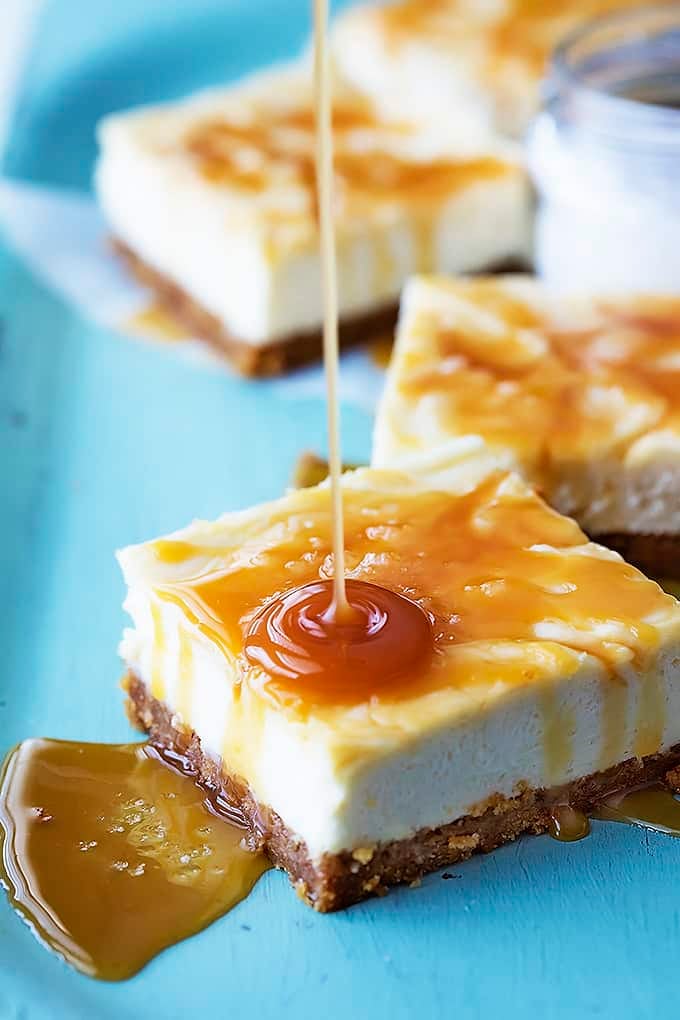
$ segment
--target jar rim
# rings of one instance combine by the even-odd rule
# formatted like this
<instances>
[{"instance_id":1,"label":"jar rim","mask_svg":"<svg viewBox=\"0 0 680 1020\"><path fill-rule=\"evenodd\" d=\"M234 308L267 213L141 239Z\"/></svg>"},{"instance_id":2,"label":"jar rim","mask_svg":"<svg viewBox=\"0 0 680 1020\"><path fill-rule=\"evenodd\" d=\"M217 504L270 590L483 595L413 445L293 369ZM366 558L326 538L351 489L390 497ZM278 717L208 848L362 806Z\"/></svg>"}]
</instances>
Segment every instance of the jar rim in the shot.
<instances>
[{"instance_id":1,"label":"jar rim","mask_svg":"<svg viewBox=\"0 0 680 1020\"><path fill-rule=\"evenodd\" d=\"M677 147L680 128L680 110L649 101L643 101L612 90L611 83L593 82L589 77L593 70L584 65L585 60L598 52L597 41L609 42L609 47L600 47L600 54L615 53L621 47L648 44L649 50L656 49L667 59L670 52L673 59L668 64L671 73L677 73L680 87L680 4L663 3L658 5L598 16L572 31L554 51L544 91L545 104L549 106L569 94L572 106L585 110L600 134L614 136L624 139L637 135L651 133L655 141L672 140ZM646 74L632 74L628 82L650 80L658 70L655 63ZM618 30L622 36L611 44ZM582 47L586 55L578 53ZM626 83L620 79L619 85Z\"/></svg>"}]
</instances>

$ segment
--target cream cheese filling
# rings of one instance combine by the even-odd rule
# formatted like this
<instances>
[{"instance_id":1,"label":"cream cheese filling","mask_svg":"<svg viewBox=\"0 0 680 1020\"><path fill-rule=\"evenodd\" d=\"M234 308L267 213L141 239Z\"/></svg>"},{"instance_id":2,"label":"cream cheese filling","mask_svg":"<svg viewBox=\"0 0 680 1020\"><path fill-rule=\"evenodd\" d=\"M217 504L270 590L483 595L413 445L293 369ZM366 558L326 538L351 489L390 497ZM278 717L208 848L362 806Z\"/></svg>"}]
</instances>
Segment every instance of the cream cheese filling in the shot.
<instances>
[{"instance_id":1,"label":"cream cheese filling","mask_svg":"<svg viewBox=\"0 0 680 1020\"><path fill-rule=\"evenodd\" d=\"M258 801L273 808L292 832L304 839L311 857L407 838L422 828L435 827L478 811L492 795L511 797L525 787L538 788L560 785L634 757L657 752L680 742L680 641L661 651L644 672L627 666L623 679L611 680L597 660L584 653L571 653L572 672L561 676L548 669L539 682L520 688L509 687L502 679L502 658L512 650L498 646L499 680L489 691L440 691L413 705L349 709L341 727L332 718L299 722L268 706L246 687L234 687L232 669L219 651L194 632L175 605L155 603L163 637L160 645L148 593L131 591L126 604L135 622L135 630L127 631L120 651L127 665L180 720L199 735L205 751L224 762L226 770L245 778ZM536 665L546 653L537 649Z\"/></svg>"},{"instance_id":2,"label":"cream cheese filling","mask_svg":"<svg viewBox=\"0 0 680 1020\"><path fill-rule=\"evenodd\" d=\"M257 75L224 91L203 94L169 106L110 116L99 125L100 155L96 172L97 197L113 234L156 271L170 279L213 316L238 340L257 346L319 329L322 319L320 272L315 220L305 205L309 197L291 169L267 154L272 138L284 145L266 118L285 111L306 116L312 98L303 64ZM337 222L340 317L354 317L397 302L403 284L414 271L474 272L511 258L528 258L530 246L531 202L528 183L514 147L487 140L475 151L451 130L413 129L378 119L370 129L349 131L342 152L371 163L376 153L417 168L436 160L460 161L479 156L500 160L501 173L441 186L433 197L413 182L386 199L341 183L338 194L348 187L347 203L339 209ZM183 146L193 127L227 116L237 125L242 121L261 126L263 137L249 143L230 140L228 157L247 169L254 160L263 181L249 192L229 182L207 180ZM301 144L297 134L289 129L289 145Z\"/></svg>"}]
</instances>

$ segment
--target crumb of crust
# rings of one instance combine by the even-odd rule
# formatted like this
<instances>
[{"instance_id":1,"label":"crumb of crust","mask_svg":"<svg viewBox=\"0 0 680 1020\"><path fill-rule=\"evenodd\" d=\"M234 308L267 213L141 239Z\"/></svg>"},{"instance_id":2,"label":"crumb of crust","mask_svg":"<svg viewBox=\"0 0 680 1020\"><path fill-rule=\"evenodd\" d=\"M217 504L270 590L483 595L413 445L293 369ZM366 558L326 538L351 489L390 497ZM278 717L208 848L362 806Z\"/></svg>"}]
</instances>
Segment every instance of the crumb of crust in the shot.
<instances>
[{"instance_id":1,"label":"crumb of crust","mask_svg":"<svg viewBox=\"0 0 680 1020\"><path fill-rule=\"evenodd\" d=\"M171 724L175 730L188 736L190 736L193 731L185 723L180 715L174 714L171 718Z\"/></svg>"},{"instance_id":2,"label":"crumb of crust","mask_svg":"<svg viewBox=\"0 0 680 1020\"><path fill-rule=\"evenodd\" d=\"M294 889L297 896L305 903L311 903L306 882L302 879L298 879L294 884Z\"/></svg>"},{"instance_id":3,"label":"crumb of crust","mask_svg":"<svg viewBox=\"0 0 680 1020\"><path fill-rule=\"evenodd\" d=\"M422 883L422 879L421 877L417 877L409 883L409 887L412 888L416 888L420 887Z\"/></svg>"},{"instance_id":4,"label":"crumb of crust","mask_svg":"<svg viewBox=\"0 0 680 1020\"><path fill-rule=\"evenodd\" d=\"M479 833L474 833L469 835L451 836L448 840L448 847L452 850L464 852L471 852L479 846L480 842L480 837Z\"/></svg>"},{"instance_id":5,"label":"crumb of crust","mask_svg":"<svg viewBox=\"0 0 680 1020\"><path fill-rule=\"evenodd\" d=\"M509 797L496 793L473 805L467 813L469 817L480 817L491 809L496 816L504 814L516 808L518 800L524 797L530 790L527 784L523 781L516 785L513 795Z\"/></svg>"},{"instance_id":6,"label":"crumb of crust","mask_svg":"<svg viewBox=\"0 0 680 1020\"><path fill-rule=\"evenodd\" d=\"M134 729L142 733L147 733L150 725L150 718L148 722L142 717L132 699L126 699L124 705L125 712L129 722Z\"/></svg>"},{"instance_id":7,"label":"crumb of crust","mask_svg":"<svg viewBox=\"0 0 680 1020\"><path fill-rule=\"evenodd\" d=\"M369 864L374 855L375 851L375 847L358 847L352 851L352 858L356 861L363 865Z\"/></svg>"},{"instance_id":8,"label":"crumb of crust","mask_svg":"<svg viewBox=\"0 0 680 1020\"><path fill-rule=\"evenodd\" d=\"M669 787L674 791L680 793L680 765L674 769L666 773L665 780Z\"/></svg>"},{"instance_id":9,"label":"crumb of crust","mask_svg":"<svg viewBox=\"0 0 680 1020\"><path fill-rule=\"evenodd\" d=\"M369 879L364 882L362 886L363 891L367 892L367 893L376 891L380 883L380 877L377 873Z\"/></svg>"}]
</instances>

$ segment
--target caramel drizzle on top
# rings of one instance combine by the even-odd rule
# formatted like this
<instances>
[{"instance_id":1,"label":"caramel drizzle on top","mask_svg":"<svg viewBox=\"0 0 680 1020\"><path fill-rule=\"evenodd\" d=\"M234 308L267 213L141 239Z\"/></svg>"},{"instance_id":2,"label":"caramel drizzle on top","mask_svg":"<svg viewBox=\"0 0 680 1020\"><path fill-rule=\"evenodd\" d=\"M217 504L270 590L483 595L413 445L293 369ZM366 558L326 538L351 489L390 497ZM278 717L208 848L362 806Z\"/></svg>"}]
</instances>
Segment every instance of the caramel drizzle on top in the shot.
<instances>
[{"instance_id":1,"label":"caramel drizzle on top","mask_svg":"<svg viewBox=\"0 0 680 1020\"><path fill-rule=\"evenodd\" d=\"M513 65L516 71L521 65L533 77L540 76L553 49L571 30L592 17L639 6L639 0L508 0L504 2L476 3L472 0L405 0L372 12L384 28L388 46L400 47L411 39L419 37L446 48L460 46L462 55L476 62L482 74L491 78Z\"/></svg>"},{"instance_id":2,"label":"caramel drizzle on top","mask_svg":"<svg viewBox=\"0 0 680 1020\"><path fill-rule=\"evenodd\" d=\"M547 669L573 670L573 651L591 653L603 663L606 675L616 675L621 661L642 663L659 643L658 629L644 620L669 609L671 601L658 586L616 558L572 552L587 540L574 522L553 512L530 490L506 487L506 475L498 472L464 497L443 492L383 493L346 488L344 495L347 576L381 585L415 600L434 620L435 649L431 667L403 677L389 693L389 700L413 696L444 686L507 682L513 684L531 683ZM327 575L332 548L329 508L324 490L307 490L269 514L266 527L245 548L209 548L171 540L153 544L157 560L177 568L177 582L169 580L156 590L159 597L172 601L186 617L229 656L238 655L253 614L273 596ZM268 693L286 699L285 681L263 680ZM516 647L517 655L494 656L490 645L500 641ZM613 629L608 643L595 634L594 621L607 622Z\"/></svg>"},{"instance_id":3,"label":"caramel drizzle on top","mask_svg":"<svg viewBox=\"0 0 680 1020\"><path fill-rule=\"evenodd\" d=\"M337 220L391 203L428 204L482 179L497 177L508 171L508 163L490 156L413 160L386 150L385 136L407 138L412 130L407 124L381 122L368 104L356 99L337 98L333 110L335 215ZM280 184L299 189L304 197L299 208L277 209L276 213L283 219L314 219L319 215L315 161L314 112L310 105L293 109L255 108L248 121L240 122L223 116L210 118L193 128L184 139L185 150L195 159L202 175L213 184L256 194Z\"/></svg>"},{"instance_id":4,"label":"caramel drizzle on top","mask_svg":"<svg viewBox=\"0 0 680 1020\"><path fill-rule=\"evenodd\" d=\"M619 303L599 301L581 317L583 324L570 326L567 318L539 310L490 281L470 283L456 288L462 299L491 319L499 331L489 334L472 318L458 329L443 324L434 313L423 313L413 328L414 343L403 353L399 389L408 400L436 395L442 428L453 433L479 433L486 439L523 451L540 471L561 460L606 452L623 455L637 439L654 431L680 428L680 298L649 298Z\"/></svg>"}]
</instances>

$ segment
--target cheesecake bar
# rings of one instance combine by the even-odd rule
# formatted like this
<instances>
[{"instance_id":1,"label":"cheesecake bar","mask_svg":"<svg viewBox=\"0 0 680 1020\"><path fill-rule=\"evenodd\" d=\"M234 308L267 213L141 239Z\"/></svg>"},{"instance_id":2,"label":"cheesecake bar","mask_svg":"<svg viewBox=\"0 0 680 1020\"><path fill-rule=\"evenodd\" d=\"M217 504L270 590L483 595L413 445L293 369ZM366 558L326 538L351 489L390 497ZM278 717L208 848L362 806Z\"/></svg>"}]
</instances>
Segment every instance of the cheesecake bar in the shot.
<instances>
[{"instance_id":1,"label":"cheesecake bar","mask_svg":"<svg viewBox=\"0 0 680 1020\"><path fill-rule=\"evenodd\" d=\"M408 472L364 468L342 475L348 577L377 584L416 602L430 617L434 644L417 668L393 681L379 675L365 687L311 687L292 670L287 678L267 673L244 657L244 637L254 616L275 597L297 586L332 576L330 492L326 484L292 492L278 501L202 523L118 553L129 592L125 605L134 622L122 640L131 716L155 741L179 753L213 793L241 809L251 842L288 873L299 894L319 911L331 911L527 833L546 830L554 804L569 804L586 811L607 794L660 776L680 761L680 604L613 552L590 542L574 521L549 508L518 475L507 472L481 440L467 437L412 463Z\"/></svg>"},{"instance_id":2,"label":"cheesecake bar","mask_svg":"<svg viewBox=\"0 0 680 1020\"><path fill-rule=\"evenodd\" d=\"M673 577L680 573L680 298L667 296L575 297L553 295L538 282L525 276L471 281L417 277L406 286L394 352L376 422L373 463L378 467L398 466L419 450L429 450L455 436L474 434L483 438L507 466L519 470L559 512L574 516L592 538L617 549L633 562L657 576Z\"/></svg>"},{"instance_id":3,"label":"cheesecake bar","mask_svg":"<svg viewBox=\"0 0 680 1020\"><path fill-rule=\"evenodd\" d=\"M258 74L231 87L163 106L111 116L101 124L96 185L100 203L118 248L135 273L194 334L209 341L245 374L271 375L320 355L322 313L316 195L314 94L309 68L300 64ZM378 115L369 102L349 88L336 87L334 101L335 191L341 341L350 345L394 326L400 290L408 275L416 271L479 271L526 259L529 247L530 205L528 184L514 147L493 143L471 148L450 124L431 127Z\"/></svg>"},{"instance_id":4,"label":"cheesecake bar","mask_svg":"<svg viewBox=\"0 0 680 1020\"><path fill-rule=\"evenodd\" d=\"M496 131L514 137L521 137L539 106L539 87L554 47L588 18L640 5L640 0L539 0L530 4L523 0L399 0L385 4L366 4L349 10L338 18L334 31L334 55L340 73L352 84L374 98L384 112L458 123L462 129L477 134Z\"/></svg>"}]
</instances>

